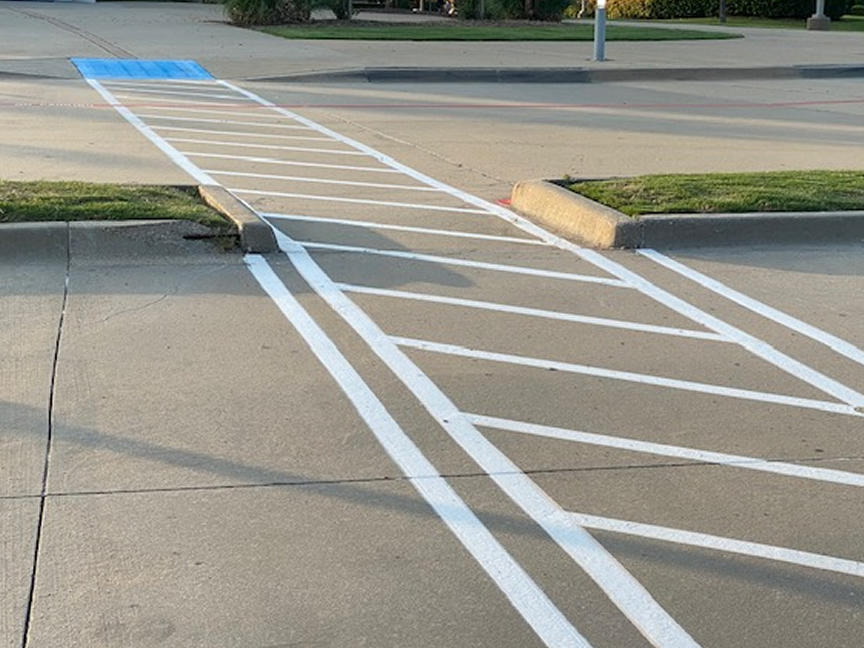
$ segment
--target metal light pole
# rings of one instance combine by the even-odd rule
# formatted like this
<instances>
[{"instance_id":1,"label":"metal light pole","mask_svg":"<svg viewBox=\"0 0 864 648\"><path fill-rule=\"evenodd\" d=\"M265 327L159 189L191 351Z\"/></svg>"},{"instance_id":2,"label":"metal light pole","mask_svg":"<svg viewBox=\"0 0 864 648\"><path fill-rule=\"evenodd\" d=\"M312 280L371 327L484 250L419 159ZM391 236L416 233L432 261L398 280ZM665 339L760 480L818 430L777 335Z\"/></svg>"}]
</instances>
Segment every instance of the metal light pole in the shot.
<instances>
[{"instance_id":1,"label":"metal light pole","mask_svg":"<svg viewBox=\"0 0 864 648\"><path fill-rule=\"evenodd\" d=\"M807 20L807 30L828 30L830 27L830 18L826 16L824 12L825 4L825 0L816 0L816 11L814 15Z\"/></svg>"},{"instance_id":2,"label":"metal light pole","mask_svg":"<svg viewBox=\"0 0 864 648\"><path fill-rule=\"evenodd\" d=\"M594 23L594 55L593 60L598 61L605 61L606 18L606 0L597 0L596 5Z\"/></svg>"}]
</instances>

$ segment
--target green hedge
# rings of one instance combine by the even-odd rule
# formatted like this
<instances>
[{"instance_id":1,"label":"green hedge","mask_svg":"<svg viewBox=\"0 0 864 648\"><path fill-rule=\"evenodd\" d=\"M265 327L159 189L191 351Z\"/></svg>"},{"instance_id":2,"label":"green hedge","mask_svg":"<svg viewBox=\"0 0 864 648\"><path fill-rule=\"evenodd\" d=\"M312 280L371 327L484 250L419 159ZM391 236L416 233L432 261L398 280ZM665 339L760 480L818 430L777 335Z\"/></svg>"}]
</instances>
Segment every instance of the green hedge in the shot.
<instances>
[{"instance_id":1,"label":"green hedge","mask_svg":"<svg viewBox=\"0 0 864 648\"><path fill-rule=\"evenodd\" d=\"M300 23L309 21L311 14L311 5L309 0L222 0L226 14L230 22L237 25L246 26L275 25L293 23Z\"/></svg>"},{"instance_id":2,"label":"green hedge","mask_svg":"<svg viewBox=\"0 0 864 648\"><path fill-rule=\"evenodd\" d=\"M607 7L607 13L610 18L669 19L715 16L719 15L719 0L609 0ZM815 13L815 0L727 0L726 5L727 15L771 18L806 19ZM825 14L835 21L848 12L852 4L851 0L825 0Z\"/></svg>"},{"instance_id":3,"label":"green hedge","mask_svg":"<svg viewBox=\"0 0 864 648\"><path fill-rule=\"evenodd\" d=\"M548 21L559 21L563 18L565 11L570 5L573 0L532 0L527 11L524 0L483 0L483 8L484 18L490 20L525 19ZM476 19L480 17L480 0L456 0L457 15L461 18L470 19Z\"/></svg>"}]
</instances>

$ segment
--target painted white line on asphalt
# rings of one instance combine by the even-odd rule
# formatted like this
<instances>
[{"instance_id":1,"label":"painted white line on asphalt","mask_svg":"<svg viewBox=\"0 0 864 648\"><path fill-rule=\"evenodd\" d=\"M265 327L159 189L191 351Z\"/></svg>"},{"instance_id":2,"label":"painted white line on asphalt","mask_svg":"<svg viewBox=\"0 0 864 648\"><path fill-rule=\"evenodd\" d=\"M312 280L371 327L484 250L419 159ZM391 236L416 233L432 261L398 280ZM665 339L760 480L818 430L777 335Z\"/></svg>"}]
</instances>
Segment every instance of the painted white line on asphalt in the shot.
<instances>
[{"instance_id":1,"label":"painted white line on asphalt","mask_svg":"<svg viewBox=\"0 0 864 648\"><path fill-rule=\"evenodd\" d=\"M480 210L422 204L423 203L409 203L390 201L386 201L330 196L304 194L236 188L228 188L233 192L256 195L266 196L296 198L301 199L359 204L416 209L447 212L477 214L484 214Z\"/></svg>"},{"instance_id":2,"label":"painted white line on asphalt","mask_svg":"<svg viewBox=\"0 0 864 648\"><path fill-rule=\"evenodd\" d=\"M202 157L218 159L236 160L236 161L289 166L330 169L335 170L344 170L360 172L380 173L389 174L401 174L396 170L388 168L317 163L286 160L264 157L232 155L211 153L186 151L184 154L189 157Z\"/></svg>"},{"instance_id":3,"label":"painted white line on asphalt","mask_svg":"<svg viewBox=\"0 0 864 648\"><path fill-rule=\"evenodd\" d=\"M653 525L570 512L568 516L573 523L581 527L617 533L728 553L753 557L864 578L864 563L820 554L694 532Z\"/></svg>"},{"instance_id":4,"label":"painted white line on asphalt","mask_svg":"<svg viewBox=\"0 0 864 648\"><path fill-rule=\"evenodd\" d=\"M185 97L191 100L202 99L224 99L239 100L236 96L224 94L172 91L151 89L133 89L125 88L123 92L115 94L118 98L129 99L136 101L140 100L139 95L152 95Z\"/></svg>"},{"instance_id":5,"label":"painted white line on asphalt","mask_svg":"<svg viewBox=\"0 0 864 648\"><path fill-rule=\"evenodd\" d=\"M178 132L210 134L226 136L234 136L254 138L297 141L308 141L331 142L327 138L311 136L283 135L257 133L249 131L236 131L205 129L190 128L184 127L160 126L152 126L153 130ZM334 151L331 149L314 149L312 150L328 153Z\"/></svg>"},{"instance_id":6,"label":"painted white line on asphalt","mask_svg":"<svg viewBox=\"0 0 864 648\"><path fill-rule=\"evenodd\" d=\"M363 220L357 221L345 219L267 212L261 212L261 216L271 220L284 220L341 225L367 229L379 229L448 237L462 238L491 241L496 242L522 244L534 246L547 246L549 245L536 239L522 238L475 233L456 230L444 230L398 225L387 224Z\"/></svg>"},{"instance_id":7,"label":"painted white line on asphalt","mask_svg":"<svg viewBox=\"0 0 864 648\"><path fill-rule=\"evenodd\" d=\"M357 151L350 151L328 150L312 148L260 144L258 143L251 143L231 142L183 138L169 138L164 139L169 142L190 143L200 145L229 147L240 148L249 148L286 151L301 152L319 154L352 156L365 157L365 154Z\"/></svg>"},{"instance_id":8,"label":"painted white line on asphalt","mask_svg":"<svg viewBox=\"0 0 864 648\"><path fill-rule=\"evenodd\" d=\"M448 355L524 366L539 369L552 370L637 383L652 386L761 402L785 405L846 415L864 417L864 413L858 412L851 406L843 404L709 384L650 375L536 358L471 349L459 346L401 337L392 337L395 344L424 351Z\"/></svg>"},{"instance_id":9,"label":"painted white line on asphalt","mask_svg":"<svg viewBox=\"0 0 864 648\"><path fill-rule=\"evenodd\" d=\"M146 113L138 113L138 116L143 119L157 119L184 122L234 125L260 127L279 129L307 131L311 130L306 127L297 125L269 123L265 122L258 122L235 120L188 117L179 117L172 115ZM260 114L255 117L261 117ZM321 140L324 138L315 138Z\"/></svg>"},{"instance_id":10,"label":"painted white line on asphalt","mask_svg":"<svg viewBox=\"0 0 864 648\"><path fill-rule=\"evenodd\" d=\"M810 338L826 346L837 353L864 366L864 350L842 339L735 290L719 281L697 271L654 250L639 250L638 253L667 268L699 284L705 288L734 302L762 316Z\"/></svg>"},{"instance_id":11,"label":"painted white line on asphalt","mask_svg":"<svg viewBox=\"0 0 864 648\"><path fill-rule=\"evenodd\" d=\"M279 175L205 169L205 172L214 175L237 177L252 178L268 180L281 180L293 182L312 183L372 188L378 188L425 192L439 192L439 190L424 186L420 187L394 184L372 183L368 182L337 180L298 176L289 176Z\"/></svg>"},{"instance_id":12,"label":"painted white line on asphalt","mask_svg":"<svg viewBox=\"0 0 864 648\"><path fill-rule=\"evenodd\" d=\"M430 378L401 351L367 315L339 290L304 248L279 231L274 230L279 246L295 268L316 293L358 333L371 349L411 391L427 410L448 433L511 499L528 515L590 576L622 612L653 645L665 648L697 648L698 644L653 598L627 570L587 532L573 523L554 501L478 431Z\"/></svg>"},{"instance_id":13,"label":"painted white line on asphalt","mask_svg":"<svg viewBox=\"0 0 864 648\"><path fill-rule=\"evenodd\" d=\"M668 327L561 312L482 301L454 298L442 296L345 284L336 284L343 291L443 304L539 318L627 330L647 333L714 341L725 343L729 341L715 333Z\"/></svg>"},{"instance_id":14,"label":"painted white line on asphalt","mask_svg":"<svg viewBox=\"0 0 864 648\"><path fill-rule=\"evenodd\" d=\"M423 183L439 188L464 202L474 205L555 246L572 252L577 256L616 277L658 302L699 324L735 341L749 351L799 379L853 406L864 407L864 395L859 393L780 352L764 342L699 309L655 285L644 278L593 250L585 249L550 232L511 211L427 176L359 142L277 106L226 81L220 81L221 84L277 112L365 153Z\"/></svg>"},{"instance_id":15,"label":"painted white line on asphalt","mask_svg":"<svg viewBox=\"0 0 864 648\"><path fill-rule=\"evenodd\" d=\"M116 87L136 87L149 88L163 86L180 88L187 87L195 89L203 88L220 90L212 80L206 79L194 80L196 79L180 79L136 80L104 79L102 82L107 88L112 89Z\"/></svg>"},{"instance_id":16,"label":"painted white line on asphalt","mask_svg":"<svg viewBox=\"0 0 864 648\"><path fill-rule=\"evenodd\" d=\"M476 414L464 414L475 425L523 434L565 441L612 448L628 451L687 460L701 463L726 466L854 487L864 488L864 474L821 468L805 465L695 449L585 432Z\"/></svg>"},{"instance_id":17,"label":"painted white line on asphalt","mask_svg":"<svg viewBox=\"0 0 864 648\"><path fill-rule=\"evenodd\" d=\"M223 110L194 107L182 107L171 104L161 104L157 105L148 105L147 109L164 111L210 115L230 115L236 117L253 117L258 118L270 116L270 111L262 106L254 104L246 104L239 106L234 110ZM298 125L294 127L301 130L312 130L305 126ZM244 109L254 109L259 108L254 112L243 112Z\"/></svg>"},{"instance_id":18,"label":"painted white line on asphalt","mask_svg":"<svg viewBox=\"0 0 864 648\"><path fill-rule=\"evenodd\" d=\"M122 104L107 90L97 81L93 79L87 79L88 84L96 90L105 100L111 106L143 135L155 145L175 163L197 181L202 184L215 184L214 180L195 165L157 134Z\"/></svg>"},{"instance_id":19,"label":"painted white line on asphalt","mask_svg":"<svg viewBox=\"0 0 864 648\"><path fill-rule=\"evenodd\" d=\"M376 249L301 241L297 243L308 249L326 250L400 258L415 261L464 267L468 267L497 272L517 274L597 284L621 288L630 288L625 284L615 279L546 270L534 268L474 261L451 257L422 254L404 251Z\"/></svg>"},{"instance_id":20,"label":"painted white line on asphalt","mask_svg":"<svg viewBox=\"0 0 864 648\"><path fill-rule=\"evenodd\" d=\"M495 538L396 422L382 403L332 341L291 294L263 257L256 255L246 255L246 262L252 274L335 380L391 458L395 462L417 490L506 596L511 603L545 644L551 648L560 647L587 648L591 645L560 612L540 588Z\"/></svg>"}]
</instances>

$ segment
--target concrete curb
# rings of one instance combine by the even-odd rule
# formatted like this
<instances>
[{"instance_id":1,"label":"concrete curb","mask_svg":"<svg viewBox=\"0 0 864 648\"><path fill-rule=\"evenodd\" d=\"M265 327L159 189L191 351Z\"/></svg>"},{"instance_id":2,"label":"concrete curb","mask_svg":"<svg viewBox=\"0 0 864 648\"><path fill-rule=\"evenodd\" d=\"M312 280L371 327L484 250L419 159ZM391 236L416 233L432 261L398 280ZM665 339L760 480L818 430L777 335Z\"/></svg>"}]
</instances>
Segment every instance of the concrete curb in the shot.
<instances>
[{"instance_id":1,"label":"concrete curb","mask_svg":"<svg viewBox=\"0 0 864 648\"><path fill-rule=\"evenodd\" d=\"M69 237L67 222L26 222L24 223L6 223L0 224L0 258L19 258L40 259L65 255Z\"/></svg>"},{"instance_id":2,"label":"concrete curb","mask_svg":"<svg viewBox=\"0 0 864 648\"><path fill-rule=\"evenodd\" d=\"M378 83L401 82L450 83L468 82L475 83L591 83L641 81L725 81L736 80L781 79L848 78L864 77L864 65L850 64L812 65L744 67L621 68L498 68L382 67L299 73L264 77L248 77L248 81L288 83L317 82L361 82Z\"/></svg>"},{"instance_id":3,"label":"concrete curb","mask_svg":"<svg viewBox=\"0 0 864 648\"><path fill-rule=\"evenodd\" d=\"M258 253L269 253L278 251L278 246L272 228L260 218L256 212L221 186L215 185L200 185L198 189L200 196L207 204L227 217L237 226L240 236L241 247L245 252Z\"/></svg>"},{"instance_id":4,"label":"concrete curb","mask_svg":"<svg viewBox=\"0 0 864 648\"><path fill-rule=\"evenodd\" d=\"M784 244L864 242L864 211L725 214L702 215L682 214L647 216L634 219L546 180L532 180L517 183L512 190L511 207L564 237L595 248L641 248L705 247L750 244Z\"/></svg>"}]
</instances>

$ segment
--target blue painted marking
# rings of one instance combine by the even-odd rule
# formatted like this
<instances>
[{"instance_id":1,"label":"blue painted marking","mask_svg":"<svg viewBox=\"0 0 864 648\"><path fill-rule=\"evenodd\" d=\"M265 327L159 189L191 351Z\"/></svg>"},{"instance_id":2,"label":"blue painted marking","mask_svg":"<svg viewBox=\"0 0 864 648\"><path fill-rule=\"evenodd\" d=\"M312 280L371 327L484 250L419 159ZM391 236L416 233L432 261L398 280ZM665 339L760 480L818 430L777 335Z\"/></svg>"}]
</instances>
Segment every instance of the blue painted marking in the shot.
<instances>
[{"instance_id":1,"label":"blue painted marking","mask_svg":"<svg viewBox=\"0 0 864 648\"><path fill-rule=\"evenodd\" d=\"M211 80L215 78L194 60L156 60L72 58L71 62L75 65L82 76L89 79L137 79L160 80L170 79L183 80Z\"/></svg>"}]
</instances>

